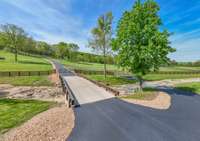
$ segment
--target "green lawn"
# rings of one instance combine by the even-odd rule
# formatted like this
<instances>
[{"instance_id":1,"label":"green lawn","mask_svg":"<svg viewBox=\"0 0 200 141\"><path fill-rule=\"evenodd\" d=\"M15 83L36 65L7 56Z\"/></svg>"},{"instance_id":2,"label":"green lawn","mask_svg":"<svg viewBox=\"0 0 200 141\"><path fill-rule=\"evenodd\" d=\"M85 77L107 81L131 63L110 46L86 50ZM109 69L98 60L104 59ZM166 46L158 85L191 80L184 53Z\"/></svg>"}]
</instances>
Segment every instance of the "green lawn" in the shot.
<instances>
[{"instance_id":1,"label":"green lawn","mask_svg":"<svg viewBox=\"0 0 200 141\"><path fill-rule=\"evenodd\" d=\"M14 77L0 77L0 84L11 84L15 86L49 86L53 85L51 81L48 78L48 76L18 76Z\"/></svg>"},{"instance_id":2,"label":"green lawn","mask_svg":"<svg viewBox=\"0 0 200 141\"><path fill-rule=\"evenodd\" d=\"M200 82L192 82L190 83L185 83L177 84L175 88L183 90L192 92L198 94L200 94Z\"/></svg>"},{"instance_id":3,"label":"green lawn","mask_svg":"<svg viewBox=\"0 0 200 141\"><path fill-rule=\"evenodd\" d=\"M121 96L120 98L125 99L132 99L147 100L153 100L157 95L157 90L150 88L145 88L144 87L143 92L137 92L133 94L125 96Z\"/></svg>"},{"instance_id":4,"label":"green lawn","mask_svg":"<svg viewBox=\"0 0 200 141\"><path fill-rule=\"evenodd\" d=\"M136 83L136 80L130 80L126 78L120 77L116 77L112 75L107 75L107 77L105 80L104 75L84 75L87 77L92 80L94 80L102 83L108 85L116 85L131 84Z\"/></svg>"},{"instance_id":5,"label":"green lawn","mask_svg":"<svg viewBox=\"0 0 200 141\"><path fill-rule=\"evenodd\" d=\"M82 62L70 62L66 60L61 60L60 62L69 68L74 69L85 70L98 71L102 71L104 70L104 66L105 65L96 63ZM117 67L118 66L108 64L107 66L107 70L110 71L115 71L120 69Z\"/></svg>"},{"instance_id":6,"label":"green lawn","mask_svg":"<svg viewBox=\"0 0 200 141\"><path fill-rule=\"evenodd\" d=\"M4 57L6 59L4 60L0 60L0 71L41 71L52 70L52 67L50 63L43 58L32 57L20 55L18 55L18 61L19 62L15 63L14 58L14 54L4 51L0 51L0 57Z\"/></svg>"},{"instance_id":7,"label":"green lawn","mask_svg":"<svg viewBox=\"0 0 200 141\"><path fill-rule=\"evenodd\" d=\"M148 81L155 81L159 80L172 79L180 79L195 78L200 77L200 74L148 74L144 76L144 79Z\"/></svg>"},{"instance_id":8,"label":"green lawn","mask_svg":"<svg viewBox=\"0 0 200 141\"><path fill-rule=\"evenodd\" d=\"M200 71L200 67L191 67L177 66L169 66L167 67L162 67L161 66L160 71L178 71L182 72L195 71Z\"/></svg>"},{"instance_id":9,"label":"green lawn","mask_svg":"<svg viewBox=\"0 0 200 141\"><path fill-rule=\"evenodd\" d=\"M0 99L0 134L4 133L10 129L19 125L31 118L35 115L48 109L53 105L55 104L51 102L47 102L32 100L23 100L5 99Z\"/></svg>"}]
</instances>

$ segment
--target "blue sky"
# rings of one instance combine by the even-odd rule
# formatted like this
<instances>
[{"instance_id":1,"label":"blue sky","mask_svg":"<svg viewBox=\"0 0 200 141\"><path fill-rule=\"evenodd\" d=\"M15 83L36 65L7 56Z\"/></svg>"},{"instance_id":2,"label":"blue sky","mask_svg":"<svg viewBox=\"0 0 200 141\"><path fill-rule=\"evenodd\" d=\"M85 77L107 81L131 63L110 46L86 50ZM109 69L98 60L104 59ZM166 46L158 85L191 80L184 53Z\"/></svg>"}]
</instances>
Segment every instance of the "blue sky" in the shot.
<instances>
[{"instance_id":1,"label":"blue sky","mask_svg":"<svg viewBox=\"0 0 200 141\"><path fill-rule=\"evenodd\" d=\"M37 40L47 41L49 43L56 43L60 41L71 42L77 43L81 47L81 51L89 52L91 50L86 47L88 39L90 35L90 29L96 25L96 20L99 15L108 11L112 11L114 16L114 27L116 27L117 22L125 10L130 10L135 0L0 0L0 24L10 23L15 24L22 27L33 37ZM163 27L174 33L170 38L172 42L172 47L176 48L178 52L168 55L173 59L180 61L191 61L200 60L200 0L156 0L159 4L161 8L160 13L159 13L163 21Z\"/></svg>"}]
</instances>

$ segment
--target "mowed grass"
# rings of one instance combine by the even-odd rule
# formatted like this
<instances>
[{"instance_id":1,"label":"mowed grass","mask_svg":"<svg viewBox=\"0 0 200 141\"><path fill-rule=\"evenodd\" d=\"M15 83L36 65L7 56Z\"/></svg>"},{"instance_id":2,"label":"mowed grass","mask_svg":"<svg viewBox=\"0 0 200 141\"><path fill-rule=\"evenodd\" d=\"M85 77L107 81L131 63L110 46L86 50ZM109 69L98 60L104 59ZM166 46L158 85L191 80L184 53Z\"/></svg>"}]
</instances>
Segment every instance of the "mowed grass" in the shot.
<instances>
[{"instance_id":1,"label":"mowed grass","mask_svg":"<svg viewBox=\"0 0 200 141\"><path fill-rule=\"evenodd\" d=\"M178 72L176 71L181 72L186 72L190 71L188 72L195 71L200 71L200 67L191 67L177 66L169 66L167 67L161 67L159 71L162 71L160 72L165 71L171 71L169 72L174 71L175 71Z\"/></svg>"},{"instance_id":2,"label":"mowed grass","mask_svg":"<svg viewBox=\"0 0 200 141\"><path fill-rule=\"evenodd\" d=\"M98 71L103 71L104 69L104 64L95 63L83 62L72 62L65 60L63 60L59 61L67 67L71 69L85 70ZM116 71L120 69L115 65L107 64L107 70L110 71Z\"/></svg>"},{"instance_id":3,"label":"mowed grass","mask_svg":"<svg viewBox=\"0 0 200 141\"><path fill-rule=\"evenodd\" d=\"M169 79L180 79L195 78L200 78L200 74L148 74L143 77L145 79L143 80L150 81L155 81Z\"/></svg>"},{"instance_id":4,"label":"mowed grass","mask_svg":"<svg viewBox=\"0 0 200 141\"><path fill-rule=\"evenodd\" d=\"M35 115L48 109L53 105L55 104L51 102L38 101L34 100L24 100L6 99L0 99L0 134L7 132L8 130L21 124L29 119L30 119Z\"/></svg>"},{"instance_id":5,"label":"mowed grass","mask_svg":"<svg viewBox=\"0 0 200 141\"><path fill-rule=\"evenodd\" d=\"M16 86L51 86L54 84L49 80L48 76L17 76L15 77L0 77L0 84L10 84Z\"/></svg>"},{"instance_id":6,"label":"mowed grass","mask_svg":"<svg viewBox=\"0 0 200 141\"><path fill-rule=\"evenodd\" d=\"M0 51L0 57L4 57L6 59L4 60L0 60L0 71L43 71L52 70L52 67L50 63L43 58L38 57L32 57L28 56L18 55L18 62L15 62L14 58L14 54L9 52L4 51Z\"/></svg>"},{"instance_id":7,"label":"mowed grass","mask_svg":"<svg viewBox=\"0 0 200 141\"><path fill-rule=\"evenodd\" d=\"M105 80L104 75L85 75L86 77L92 80L97 81L106 85L118 85L131 84L136 83L136 80L132 80L122 77L118 77L111 75L107 75L106 79Z\"/></svg>"},{"instance_id":8,"label":"mowed grass","mask_svg":"<svg viewBox=\"0 0 200 141\"><path fill-rule=\"evenodd\" d=\"M157 95L157 90L152 88L144 88L142 92L139 91L134 93L134 94L129 95L125 96L121 96L120 98L125 99L131 99L146 100L153 100L158 94Z\"/></svg>"},{"instance_id":9,"label":"mowed grass","mask_svg":"<svg viewBox=\"0 0 200 141\"><path fill-rule=\"evenodd\" d=\"M192 82L190 83L185 83L177 84L175 88L186 91L192 92L198 94L200 94L200 82Z\"/></svg>"}]
</instances>

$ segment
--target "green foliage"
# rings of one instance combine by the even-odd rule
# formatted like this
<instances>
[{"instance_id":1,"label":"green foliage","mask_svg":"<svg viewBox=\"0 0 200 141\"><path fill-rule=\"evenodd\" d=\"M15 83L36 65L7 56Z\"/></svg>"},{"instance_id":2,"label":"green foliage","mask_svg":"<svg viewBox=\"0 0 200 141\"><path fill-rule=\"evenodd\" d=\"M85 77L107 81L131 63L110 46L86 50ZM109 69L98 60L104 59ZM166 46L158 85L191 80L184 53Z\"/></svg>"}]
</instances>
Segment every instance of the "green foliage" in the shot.
<instances>
[{"instance_id":1,"label":"green foliage","mask_svg":"<svg viewBox=\"0 0 200 141\"><path fill-rule=\"evenodd\" d=\"M26 36L26 35L25 31L21 28L15 25L11 24L7 24L5 25L1 25L1 31L3 32L4 36L3 35L4 39L4 42L7 47L13 52L15 53L15 62L17 62L17 57L18 51L21 46L23 46Z\"/></svg>"},{"instance_id":2,"label":"green foliage","mask_svg":"<svg viewBox=\"0 0 200 141\"><path fill-rule=\"evenodd\" d=\"M6 99L0 99L0 134L7 132L10 129L17 126L30 119L35 115L46 110L50 108L50 106L54 104L55 103L49 102L40 101L32 100L24 100Z\"/></svg>"},{"instance_id":3,"label":"green foliage","mask_svg":"<svg viewBox=\"0 0 200 141\"><path fill-rule=\"evenodd\" d=\"M132 72L138 75L138 76L142 76L148 73L153 70L158 70L161 65L166 63L170 60L167 58L168 53L175 51L170 47L168 39L170 35L166 30L160 30L162 23L160 18L158 15L159 7L156 2L152 0L148 0L143 3L140 2L140 0L136 0L134 7L130 11L126 11L123 15L118 24L116 37L113 41L113 49L118 51L118 61L119 65Z\"/></svg>"},{"instance_id":4,"label":"green foliage","mask_svg":"<svg viewBox=\"0 0 200 141\"><path fill-rule=\"evenodd\" d=\"M54 45L56 49L56 57L59 58L64 59L66 57L70 58L69 57L69 55L70 49L67 43L61 42L56 45Z\"/></svg>"}]
</instances>

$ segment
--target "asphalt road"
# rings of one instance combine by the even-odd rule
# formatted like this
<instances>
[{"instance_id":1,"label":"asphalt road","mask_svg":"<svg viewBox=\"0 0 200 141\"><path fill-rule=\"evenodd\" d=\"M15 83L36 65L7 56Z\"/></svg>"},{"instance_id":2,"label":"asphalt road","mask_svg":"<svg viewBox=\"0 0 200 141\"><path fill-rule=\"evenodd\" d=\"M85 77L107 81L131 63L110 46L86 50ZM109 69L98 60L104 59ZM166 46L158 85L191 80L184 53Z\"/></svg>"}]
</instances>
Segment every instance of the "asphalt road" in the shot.
<instances>
[{"instance_id":1,"label":"asphalt road","mask_svg":"<svg viewBox=\"0 0 200 141\"><path fill-rule=\"evenodd\" d=\"M74 109L75 115L75 127L67 141L200 141L200 96L169 89L167 91L171 94L172 98L172 103L171 107L167 110L157 110L136 105L127 103L118 99L114 99L114 98L107 100L89 104L83 105L80 107Z\"/></svg>"},{"instance_id":2,"label":"asphalt road","mask_svg":"<svg viewBox=\"0 0 200 141\"><path fill-rule=\"evenodd\" d=\"M168 88L161 88L162 90L167 92L171 95L172 99L172 103L171 107L167 110L157 110L136 105L125 102L118 99L114 98L109 99L88 104L84 104L79 107L74 109L75 115L75 126L70 136L66 141L200 141L200 96L190 93L176 90Z\"/></svg>"}]
</instances>

